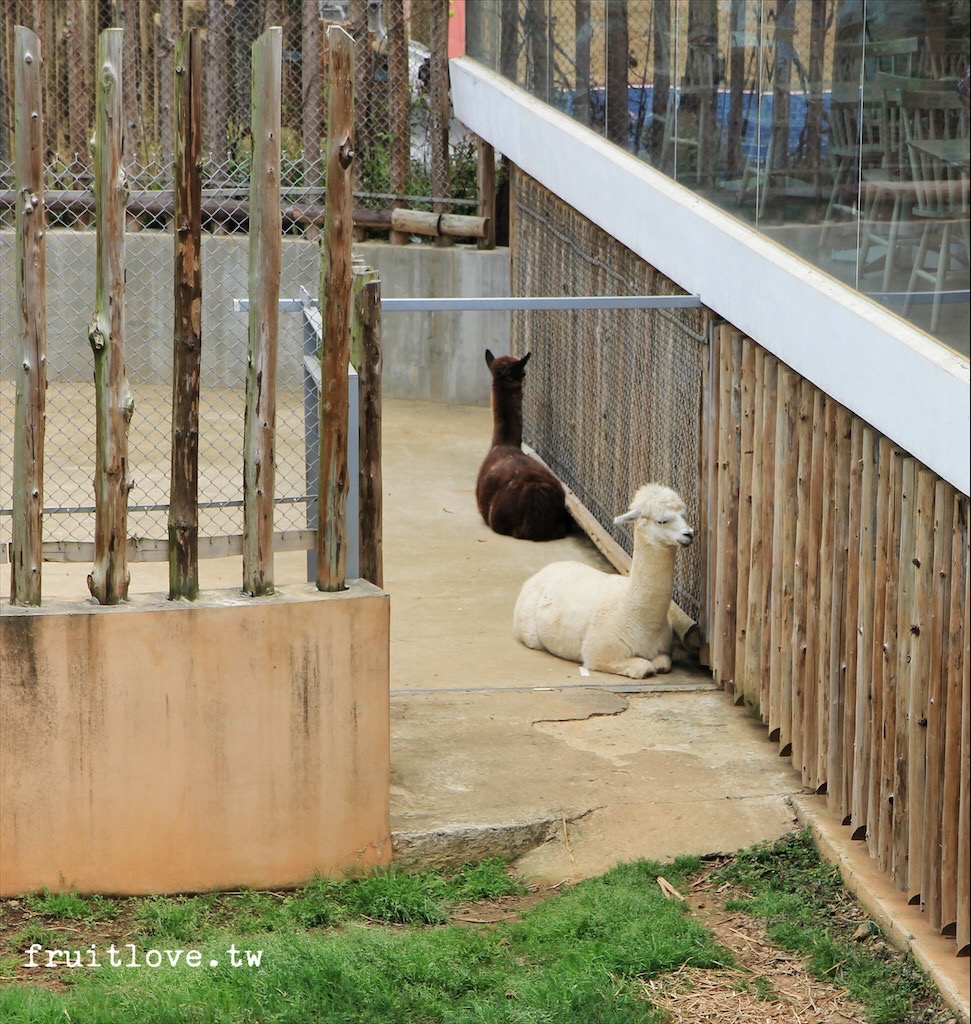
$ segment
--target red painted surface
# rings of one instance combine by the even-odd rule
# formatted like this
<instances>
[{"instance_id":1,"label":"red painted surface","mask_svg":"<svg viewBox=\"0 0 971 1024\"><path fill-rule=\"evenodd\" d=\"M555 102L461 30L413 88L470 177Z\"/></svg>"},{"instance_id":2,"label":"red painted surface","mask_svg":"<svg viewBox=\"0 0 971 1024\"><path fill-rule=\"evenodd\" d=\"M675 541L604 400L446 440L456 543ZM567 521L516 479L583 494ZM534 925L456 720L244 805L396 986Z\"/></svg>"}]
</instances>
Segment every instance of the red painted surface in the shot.
<instances>
[{"instance_id":1,"label":"red painted surface","mask_svg":"<svg viewBox=\"0 0 971 1024\"><path fill-rule=\"evenodd\" d=\"M465 44L466 0L451 0L449 7L448 38L448 58L454 58L465 54Z\"/></svg>"}]
</instances>

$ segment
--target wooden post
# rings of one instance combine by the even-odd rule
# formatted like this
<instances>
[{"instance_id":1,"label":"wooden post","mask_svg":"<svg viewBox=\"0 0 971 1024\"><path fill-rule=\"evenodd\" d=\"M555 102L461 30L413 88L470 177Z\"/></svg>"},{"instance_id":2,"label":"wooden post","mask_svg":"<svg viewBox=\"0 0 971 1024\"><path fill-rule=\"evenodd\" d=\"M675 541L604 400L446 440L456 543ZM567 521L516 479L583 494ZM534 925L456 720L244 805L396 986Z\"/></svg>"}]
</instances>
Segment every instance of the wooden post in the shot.
<instances>
[{"instance_id":1,"label":"wooden post","mask_svg":"<svg viewBox=\"0 0 971 1024\"><path fill-rule=\"evenodd\" d=\"M360 514L359 563L361 577L383 588L382 465L381 440L382 411L381 406L381 373L382 369L380 280L366 281L359 295L359 316L362 326L360 372L360 464L359 468Z\"/></svg>"},{"instance_id":2,"label":"wooden post","mask_svg":"<svg viewBox=\"0 0 971 1024\"><path fill-rule=\"evenodd\" d=\"M169 554L169 599L185 598L193 601L198 595L198 438L201 361L201 186L202 118L202 39L198 30L191 30L176 41L174 85L174 189L175 193L173 383L171 476L168 524Z\"/></svg>"},{"instance_id":3,"label":"wooden post","mask_svg":"<svg viewBox=\"0 0 971 1024\"><path fill-rule=\"evenodd\" d=\"M770 700L770 738L776 734L780 756L788 756L792 751L793 679L793 653L792 646L795 557L796 547L795 518L791 512L796 506L798 494L798 470L797 427L799 415L799 376L780 365L777 378L777 417L774 436L775 472L773 518L773 553L771 574L772 604L770 671L773 690Z\"/></svg>"},{"instance_id":4,"label":"wooden post","mask_svg":"<svg viewBox=\"0 0 971 1024\"><path fill-rule=\"evenodd\" d=\"M760 667L760 687L759 700L762 719L770 729L770 739L774 738L770 721L772 682L770 675L771 647L771 622L773 614L773 604L776 599L771 586L775 539L774 533L775 461L775 433L779 362L766 352L759 380L763 381L764 391L761 413L762 436L760 449L761 461L761 541L760 566L757 574L753 574L759 590L754 592L751 608L758 619L758 659Z\"/></svg>"},{"instance_id":5,"label":"wooden post","mask_svg":"<svg viewBox=\"0 0 971 1024\"><path fill-rule=\"evenodd\" d=\"M479 250L493 250L496 245L495 216L496 210L495 173L495 152L492 146L480 138L476 138L477 154L477 173L478 213L486 221L486 234L476 243Z\"/></svg>"},{"instance_id":6,"label":"wooden post","mask_svg":"<svg viewBox=\"0 0 971 1024\"><path fill-rule=\"evenodd\" d=\"M946 677L951 579L951 548L953 532L954 489L943 480L936 480L934 502L931 614L934 624L928 664L926 787L921 797L929 825L922 837L922 868L921 895L931 927L939 929L941 925L942 859L943 832L946 826L943 811L943 781L948 767L944 739L947 694Z\"/></svg>"},{"instance_id":7,"label":"wooden post","mask_svg":"<svg viewBox=\"0 0 971 1024\"><path fill-rule=\"evenodd\" d=\"M349 363L360 373L362 369L364 338L367 328L363 318L363 292L368 283L378 280L378 272L364 263L363 259L352 256L351 284L350 335Z\"/></svg>"},{"instance_id":8,"label":"wooden post","mask_svg":"<svg viewBox=\"0 0 971 1024\"><path fill-rule=\"evenodd\" d=\"M957 938L959 952L962 946L961 937L967 944L968 918L968 787L968 758L970 698L969 691L969 656L967 645L971 579L969 571L969 502L967 497L955 493L953 504L948 624L945 651L945 722L943 742L946 760L942 790L942 817L945 825L942 831L941 854L941 927L945 934L950 933Z\"/></svg>"},{"instance_id":9,"label":"wooden post","mask_svg":"<svg viewBox=\"0 0 971 1024\"><path fill-rule=\"evenodd\" d=\"M44 123L42 99L42 63L39 37L26 27L16 26L14 93L16 187L19 199L16 205L17 305L19 352L17 371L13 467L13 507L10 603L40 606L42 590L42 539L44 446L47 362L46 309L46 217L44 199Z\"/></svg>"},{"instance_id":10,"label":"wooden post","mask_svg":"<svg viewBox=\"0 0 971 1024\"><path fill-rule=\"evenodd\" d=\"M908 831L906 836L908 889L912 898L918 895L922 905L926 899L923 883L923 840L927 832L936 832L936 823L931 807L924 799L927 772L931 645L934 627L932 608L935 510L934 505L935 476L928 470L918 467L916 479L916 500L913 511L914 523L913 545L910 552L914 573L910 620L907 626L909 644L908 747L906 778L908 809Z\"/></svg>"},{"instance_id":11,"label":"wooden post","mask_svg":"<svg viewBox=\"0 0 971 1024\"><path fill-rule=\"evenodd\" d=\"M855 569L859 555L854 555L851 534L854 499L852 495L855 453L852 415L844 406L835 409L835 453L833 484L834 523L833 544L835 555L830 560L832 603L830 623L829 666L829 699L830 709L826 775L831 807L835 808L843 824L850 824L850 793L853 769L853 746L856 706L856 633L854 627L857 603L857 582Z\"/></svg>"},{"instance_id":12,"label":"wooden post","mask_svg":"<svg viewBox=\"0 0 971 1024\"><path fill-rule=\"evenodd\" d=\"M746 338L741 338L742 347L739 385L740 437L738 472L738 491L735 539L737 574L737 588L735 601L734 672L736 684L736 702L743 700L751 711L758 710L758 681L747 662L747 647L749 580L752 561L752 522L756 512L753 493L755 420L756 416L756 343Z\"/></svg>"},{"instance_id":13,"label":"wooden post","mask_svg":"<svg viewBox=\"0 0 971 1024\"><path fill-rule=\"evenodd\" d=\"M252 122L253 154L250 194L249 295L249 346L244 433L244 496L243 591L256 597L273 592L273 505L275 485L275 418L282 233L280 198L282 28L270 27L252 45Z\"/></svg>"},{"instance_id":14,"label":"wooden post","mask_svg":"<svg viewBox=\"0 0 971 1024\"><path fill-rule=\"evenodd\" d=\"M128 429L135 404L128 389L125 367L125 222L128 185L123 163L124 138L122 82L123 29L106 29L99 35L96 83L95 133L93 143L97 246L95 312L88 334L94 355L96 418L95 521L95 554L93 568L87 579L90 592L104 606L126 601L130 577L127 566L127 498L132 485L128 470Z\"/></svg>"},{"instance_id":15,"label":"wooden post","mask_svg":"<svg viewBox=\"0 0 971 1024\"><path fill-rule=\"evenodd\" d=\"M851 509L860 509L853 542L854 558L851 569L857 577L855 585L857 596L855 616L856 652L856 703L853 748L854 771L851 794L852 839L866 840L871 811L870 792L873 760L870 736L873 725L873 691L872 658L876 549L876 512L878 443L874 430L854 419L854 454L859 451L859 481L851 480Z\"/></svg>"},{"instance_id":16,"label":"wooden post","mask_svg":"<svg viewBox=\"0 0 971 1024\"><path fill-rule=\"evenodd\" d=\"M355 154L353 146L354 103L354 44L350 36L336 25L327 29L329 61L329 97L327 133L327 178L325 228L322 235L320 304L323 318L320 358L322 381L320 423L317 556L316 586L323 592L341 591L345 588L346 550L346 508L348 481L347 446L348 389L347 372L350 350L353 220L352 167Z\"/></svg>"}]
</instances>

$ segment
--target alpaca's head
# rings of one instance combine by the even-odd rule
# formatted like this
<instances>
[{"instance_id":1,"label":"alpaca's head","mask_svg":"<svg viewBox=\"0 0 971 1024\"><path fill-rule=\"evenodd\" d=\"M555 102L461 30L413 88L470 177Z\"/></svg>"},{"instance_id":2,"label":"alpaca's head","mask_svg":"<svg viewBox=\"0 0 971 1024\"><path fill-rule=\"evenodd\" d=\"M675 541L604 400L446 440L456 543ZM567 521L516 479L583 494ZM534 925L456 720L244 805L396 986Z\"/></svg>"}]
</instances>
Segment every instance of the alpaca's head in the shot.
<instances>
[{"instance_id":1,"label":"alpaca's head","mask_svg":"<svg viewBox=\"0 0 971 1024\"><path fill-rule=\"evenodd\" d=\"M485 352L486 363L492 374L494 387L505 389L516 389L521 388L525 373L525 366L530 357L528 352L520 359L510 356L494 357L488 348Z\"/></svg>"},{"instance_id":2,"label":"alpaca's head","mask_svg":"<svg viewBox=\"0 0 971 1024\"><path fill-rule=\"evenodd\" d=\"M691 545L695 532L685 520L686 506L681 497L672 489L657 483L649 483L639 488L633 497L629 510L613 520L615 524L632 522L637 535L649 544L661 546Z\"/></svg>"}]
</instances>

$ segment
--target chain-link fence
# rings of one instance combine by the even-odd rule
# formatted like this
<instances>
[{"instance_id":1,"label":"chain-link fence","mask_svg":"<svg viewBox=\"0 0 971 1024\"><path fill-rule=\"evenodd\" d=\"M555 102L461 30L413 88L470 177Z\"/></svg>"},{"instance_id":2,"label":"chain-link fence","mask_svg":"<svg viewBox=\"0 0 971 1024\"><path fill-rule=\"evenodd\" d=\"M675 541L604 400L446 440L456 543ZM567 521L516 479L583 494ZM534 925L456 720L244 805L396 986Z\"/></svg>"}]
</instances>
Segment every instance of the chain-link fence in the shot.
<instances>
[{"instance_id":1,"label":"chain-link fence","mask_svg":"<svg viewBox=\"0 0 971 1024\"><path fill-rule=\"evenodd\" d=\"M700 531L704 436L703 432L704 370L708 357L709 312L703 309L599 310L514 313L512 334L518 354L532 352L524 413L526 439L628 553L632 550L630 530L612 525L612 518L626 509L637 486L655 480L677 489L687 504L689 522ZM514 173L511 250L513 254L513 290L515 295L680 295L684 293L647 264L522 172ZM703 606L702 550L697 543L678 556L674 600L697 621Z\"/></svg>"},{"instance_id":2,"label":"chain-link fence","mask_svg":"<svg viewBox=\"0 0 971 1024\"><path fill-rule=\"evenodd\" d=\"M200 537L233 536L242 532L242 446L248 315L233 306L247 294L247 266L252 42L269 26L283 30L282 195L284 239L281 297L316 296L325 183L327 27L338 23L356 40L355 206L389 211L393 206L475 212L475 156L472 142L442 123L441 89L447 90L447 5L444 0L418 4L397 0L116 0L112 2L9 0L3 5L0 66L0 437L12 439L16 346L12 87L15 25L26 25L39 35L44 64L47 188L48 391L45 472L45 540L89 542L93 532L94 415L91 353L86 334L94 303L93 177L89 141L93 125L97 36L105 27L124 27L125 158L130 190L126 247L126 363L135 409L130 431L129 458L134 487L129 498L129 536L164 540L167 534L172 366L173 55L175 39L189 28L204 31L203 305L200 422ZM299 530L307 526L303 418L302 315L282 312L277 407L277 530ZM10 540L12 445L0 445L0 544Z\"/></svg>"}]
</instances>

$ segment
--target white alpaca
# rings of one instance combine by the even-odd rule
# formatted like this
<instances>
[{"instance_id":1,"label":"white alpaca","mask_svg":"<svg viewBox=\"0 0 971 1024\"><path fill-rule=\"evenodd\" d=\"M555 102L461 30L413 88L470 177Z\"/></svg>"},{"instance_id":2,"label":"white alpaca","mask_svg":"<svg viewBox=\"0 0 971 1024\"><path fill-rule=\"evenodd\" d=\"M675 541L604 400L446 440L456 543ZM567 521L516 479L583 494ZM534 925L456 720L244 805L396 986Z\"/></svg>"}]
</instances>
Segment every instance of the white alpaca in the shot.
<instances>
[{"instance_id":1,"label":"white alpaca","mask_svg":"<svg viewBox=\"0 0 971 1024\"><path fill-rule=\"evenodd\" d=\"M614 523L634 522L634 552L629 577L604 573L580 562L557 562L546 566L524 583L514 610L514 633L523 644L581 664L587 669L638 678L670 671L673 633L669 619L677 548L690 545L695 533L684 519L685 503L675 491L654 482L641 487L635 494L628 512L615 518Z\"/></svg>"}]
</instances>

